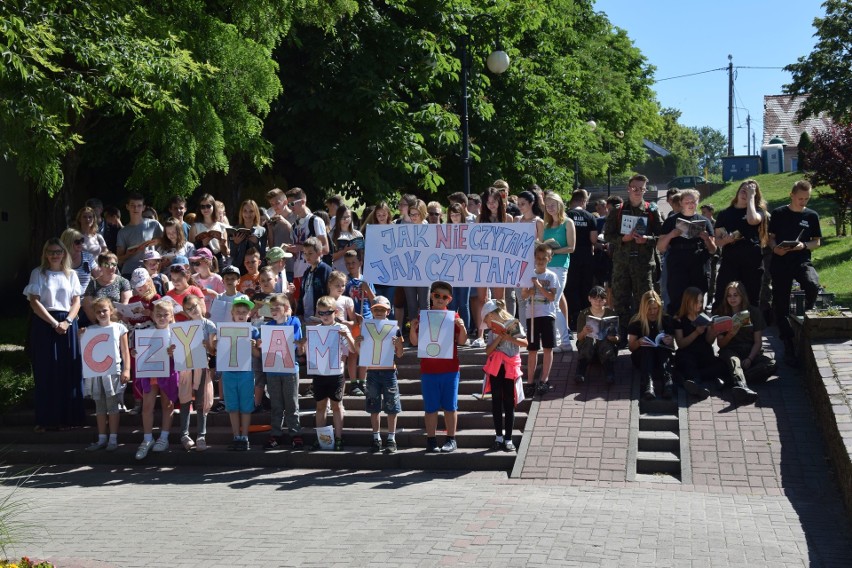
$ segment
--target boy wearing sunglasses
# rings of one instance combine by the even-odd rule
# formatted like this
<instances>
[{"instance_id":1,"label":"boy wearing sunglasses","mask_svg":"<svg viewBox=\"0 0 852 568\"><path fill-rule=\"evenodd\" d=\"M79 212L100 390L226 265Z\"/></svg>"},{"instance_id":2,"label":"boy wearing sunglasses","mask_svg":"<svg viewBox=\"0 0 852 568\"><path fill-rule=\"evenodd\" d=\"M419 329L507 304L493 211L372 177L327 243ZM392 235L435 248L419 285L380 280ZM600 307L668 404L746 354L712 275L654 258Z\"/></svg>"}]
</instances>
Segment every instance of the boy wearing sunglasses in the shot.
<instances>
[{"instance_id":1,"label":"boy wearing sunglasses","mask_svg":"<svg viewBox=\"0 0 852 568\"><path fill-rule=\"evenodd\" d=\"M427 452L452 452L458 447L455 438L457 422L458 393L460 370L457 347L466 343L467 331L460 316L456 312L455 321L456 341L451 359L421 359L421 385L424 403L425 421L427 436ZM452 298L452 285L443 281L437 281L431 284L430 292L431 310L447 310ZM443 410L447 434L447 439L442 447L438 447L436 435L439 410ZM409 338L412 345L417 347L419 336L419 319L414 319L411 323Z\"/></svg>"},{"instance_id":2,"label":"boy wearing sunglasses","mask_svg":"<svg viewBox=\"0 0 852 568\"><path fill-rule=\"evenodd\" d=\"M344 412L342 401L345 383L343 372L338 376L312 375L312 390L316 406L316 428L325 427L327 407L330 401L332 410L335 441L334 446L335 451L343 450L342 432ZM346 356L352 354L357 357L358 348L347 326L336 321L337 306L335 300L329 296L322 296L316 303L316 316L320 321L320 326L329 326L337 328L341 337L338 355L340 359L340 368L342 369ZM307 338L297 342L303 351L307 345ZM321 449L318 440L311 449L316 450Z\"/></svg>"}]
</instances>

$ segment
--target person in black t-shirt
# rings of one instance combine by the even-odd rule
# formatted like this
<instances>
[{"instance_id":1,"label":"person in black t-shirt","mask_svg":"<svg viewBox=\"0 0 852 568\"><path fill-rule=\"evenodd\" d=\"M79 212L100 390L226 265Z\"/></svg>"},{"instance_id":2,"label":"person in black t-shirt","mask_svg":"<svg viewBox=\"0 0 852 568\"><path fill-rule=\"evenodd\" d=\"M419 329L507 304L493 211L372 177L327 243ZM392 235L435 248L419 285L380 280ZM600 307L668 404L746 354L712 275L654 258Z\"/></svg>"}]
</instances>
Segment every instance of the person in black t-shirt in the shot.
<instances>
[{"instance_id":1,"label":"person in black t-shirt","mask_svg":"<svg viewBox=\"0 0 852 568\"><path fill-rule=\"evenodd\" d=\"M594 284L594 247L597 242L598 233L595 218L586 208L589 197L588 192L582 189L577 189L573 194L566 215L573 220L575 228L575 249L571 256L566 282L565 293L568 304L569 324L569 329L577 329L577 319L580 312L590 306L587 294Z\"/></svg>"},{"instance_id":2,"label":"person in black t-shirt","mask_svg":"<svg viewBox=\"0 0 852 568\"><path fill-rule=\"evenodd\" d=\"M780 336L785 345L785 363L792 366L797 364L793 339L793 331L788 321L790 306L790 296L793 280L797 280L805 294L806 308L810 309L814 306L819 289L819 281L817 273L811 262L811 251L819 247L821 243L821 232L818 213L806 207L811 196L812 188L809 182L801 180L794 184L790 195L791 203L774 210L770 218L769 227L769 239L773 254L770 270L773 289L773 309Z\"/></svg>"},{"instance_id":3,"label":"person in black t-shirt","mask_svg":"<svg viewBox=\"0 0 852 568\"><path fill-rule=\"evenodd\" d=\"M760 304L761 283L763 276L762 249L768 242L768 221L769 217L759 185L753 180L749 179L742 182L729 207L720 212L715 223L716 244L721 250L721 264L718 274L713 308L717 308L724 300L723 292L731 281L738 281L743 283L750 298L756 305Z\"/></svg>"},{"instance_id":4,"label":"person in black t-shirt","mask_svg":"<svg viewBox=\"0 0 852 568\"><path fill-rule=\"evenodd\" d=\"M668 217L663 224L660 237L657 243L657 249L661 254L666 252L667 274L667 288L669 295L669 303L667 307L669 313L678 313L684 291L691 286L697 287L705 294L709 288L710 256L717 251L711 221L695 212L700 195L696 190L688 189L681 192L681 211ZM691 227L686 232L677 226L680 220L686 221Z\"/></svg>"}]
</instances>

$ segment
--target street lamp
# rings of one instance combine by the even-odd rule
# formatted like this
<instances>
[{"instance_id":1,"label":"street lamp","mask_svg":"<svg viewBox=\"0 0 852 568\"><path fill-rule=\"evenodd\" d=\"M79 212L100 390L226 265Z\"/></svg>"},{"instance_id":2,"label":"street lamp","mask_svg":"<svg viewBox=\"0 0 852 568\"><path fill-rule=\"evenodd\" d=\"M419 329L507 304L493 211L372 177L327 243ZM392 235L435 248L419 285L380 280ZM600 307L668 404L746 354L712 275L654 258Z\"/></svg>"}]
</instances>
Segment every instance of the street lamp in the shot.
<instances>
[{"instance_id":1,"label":"street lamp","mask_svg":"<svg viewBox=\"0 0 852 568\"><path fill-rule=\"evenodd\" d=\"M580 174L579 157L575 157L574 172L574 190L580 189L580 180L579 176ZM597 122L591 119L585 123L589 130L593 132L597 129Z\"/></svg>"},{"instance_id":2,"label":"street lamp","mask_svg":"<svg viewBox=\"0 0 852 568\"><path fill-rule=\"evenodd\" d=\"M470 33L462 37L460 47L460 57L462 70L461 77L461 95L462 137L463 182L464 194L470 195L470 146L468 100L468 83L472 65L472 59L468 52L468 45L470 41ZM507 70L510 64L510 59L507 53L501 49L498 43L498 49L492 52L486 59L486 66L494 74L501 74Z\"/></svg>"},{"instance_id":3,"label":"street lamp","mask_svg":"<svg viewBox=\"0 0 852 568\"><path fill-rule=\"evenodd\" d=\"M607 196L610 197L611 193L611 170L612 162L611 145L611 141L607 139ZM623 139L624 135L623 131L620 130L615 133L615 136L619 139Z\"/></svg>"}]
</instances>

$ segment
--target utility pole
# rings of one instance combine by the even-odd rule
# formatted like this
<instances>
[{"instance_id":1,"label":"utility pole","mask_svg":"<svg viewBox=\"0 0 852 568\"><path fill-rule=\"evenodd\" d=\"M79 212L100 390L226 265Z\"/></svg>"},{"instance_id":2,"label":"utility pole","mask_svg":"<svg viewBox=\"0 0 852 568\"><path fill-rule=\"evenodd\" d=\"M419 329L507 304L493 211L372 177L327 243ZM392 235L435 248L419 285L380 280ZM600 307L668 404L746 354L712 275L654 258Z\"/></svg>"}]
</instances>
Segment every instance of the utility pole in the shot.
<instances>
[{"instance_id":1,"label":"utility pole","mask_svg":"<svg viewBox=\"0 0 852 568\"><path fill-rule=\"evenodd\" d=\"M729 87L728 92L729 96L728 115L728 156L734 156L734 129L733 125L734 99L734 81L733 72L732 55L728 54L729 63L728 68L728 77Z\"/></svg>"},{"instance_id":2,"label":"utility pole","mask_svg":"<svg viewBox=\"0 0 852 568\"><path fill-rule=\"evenodd\" d=\"M752 132L752 147L754 150L754 154L757 155L758 155L756 144L756 132Z\"/></svg>"},{"instance_id":3,"label":"utility pole","mask_svg":"<svg viewBox=\"0 0 852 568\"><path fill-rule=\"evenodd\" d=\"M746 123L747 121L747 142L748 154L746 155L752 156L751 135L751 122L750 115L748 113Z\"/></svg>"}]
</instances>

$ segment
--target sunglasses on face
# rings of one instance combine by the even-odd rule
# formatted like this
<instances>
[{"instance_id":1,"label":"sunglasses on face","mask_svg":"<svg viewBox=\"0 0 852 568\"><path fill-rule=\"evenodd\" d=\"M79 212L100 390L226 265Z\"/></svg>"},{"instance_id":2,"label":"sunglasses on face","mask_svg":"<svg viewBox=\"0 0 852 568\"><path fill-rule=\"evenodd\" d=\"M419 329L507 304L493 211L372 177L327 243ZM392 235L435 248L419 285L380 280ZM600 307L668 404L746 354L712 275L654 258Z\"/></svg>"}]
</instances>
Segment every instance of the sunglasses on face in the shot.
<instances>
[{"instance_id":1,"label":"sunglasses on face","mask_svg":"<svg viewBox=\"0 0 852 568\"><path fill-rule=\"evenodd\" d=\"M450 295L443 294L435 292L431 294L433 299L436 300L443 300L447 301L451 299Z\"/></svg>"},{"instance_id":2,"label":"sunglasses on face","mask_svg":"<svg viewBox=\"0 0 852 568\"><path fill-rule=\"evenodd\" d=\"M84 239L80 238L82 239L77 239L73 241L73 244L76 245L81 245L84 243Z\"/></svg>"},{"instance_id":3,"label":"sunglasses on face","mask_svg":"<svg viewBox=\"0 0 852 568\"><path fill-rule=\"evenodd\" d=\"M326 311L317 311L317 315L320 316L329 316L334 314L334 310L328 310Z\"/></svg>"},{"instance_id":4,"label":"sunglasses on face","mask_svg":"<svg viewBox=\"0 0 852 568\"><path fill-rule=\"evenodd\" d=\"M191 264L193 266L199 266L203 263L200 261L191 261L190 265Z\"/></svg>"},{"instance_id":5,"label":"sunglasses on face","mask_svg":"<svg viewBox=\"0 0 852 568\"><path fill-rule=\"evenodd\" d=\"M65 251L59 250L48 250L46 254L50 256L56 256L63 255Z\"/></svg>"}]
</instances>

